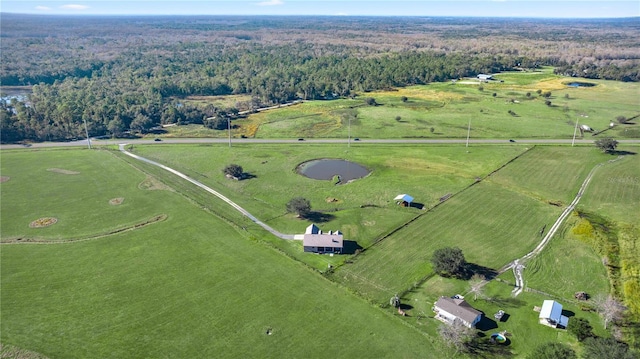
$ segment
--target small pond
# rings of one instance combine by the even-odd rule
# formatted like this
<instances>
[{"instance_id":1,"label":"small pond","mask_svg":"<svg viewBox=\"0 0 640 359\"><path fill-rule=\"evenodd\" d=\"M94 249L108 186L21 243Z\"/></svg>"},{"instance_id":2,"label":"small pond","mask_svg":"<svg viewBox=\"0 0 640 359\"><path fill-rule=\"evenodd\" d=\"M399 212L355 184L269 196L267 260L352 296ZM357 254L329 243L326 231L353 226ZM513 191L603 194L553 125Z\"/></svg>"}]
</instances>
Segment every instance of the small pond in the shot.
<instances>
[{"instance_id":1,"label":"small pond","mask_svg":"<svg viewBox=\"0 0 640 359\"><path fill-rule=\"evenodd\" d=\"M296 169L298 173L313 179L326 180L332 180L336 175L339 176L339 183L344 183L367 176L371 172L366 168L356 163L344 160L334 159L317 159L300 164Z\"/></svg>"},{"instance_id":2,"label":"small pond","mask_svg":"<svg viewBox=\"0 0 640 359\"><path fill-rule=\"evenodd\" d=\"M570 87L592 87L597 85L593 83L583 82L572 82L565 84Z\"/></svg>"}]
</instances>

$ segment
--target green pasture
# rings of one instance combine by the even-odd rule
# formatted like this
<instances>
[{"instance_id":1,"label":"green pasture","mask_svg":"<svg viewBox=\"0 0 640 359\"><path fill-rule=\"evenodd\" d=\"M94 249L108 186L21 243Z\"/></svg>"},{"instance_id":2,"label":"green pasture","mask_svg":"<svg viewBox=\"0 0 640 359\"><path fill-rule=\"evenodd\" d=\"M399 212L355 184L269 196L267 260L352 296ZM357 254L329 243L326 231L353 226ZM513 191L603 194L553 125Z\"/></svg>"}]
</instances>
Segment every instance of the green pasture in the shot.
<instances>
[{"instance_id":1,"label":"green pasture","mask_svg":"<svg viewBox=\"0 0 640 359\"><path fill-rule=\"evenodd\" d=\"M0 337L2 343L40 353L52 358L121 357L367 357L438 357L438 351L423 335L296 262L255 241L245 232L194 204L190 197L173 191L151 191L142 185L146 176L118 157L103 151L73 150L51 151L3 151L2 174L11 178L2 184L2 237L75 238L113 229L159 213L167 214L167 220L155 224L87 241L56 244L3 244L1 248ZM53 230L48 234L32 234L27 225L15 225L32 214L57 215L61 221L42 230ZM113 195L111 190L131 204L117 216L101 205ZM75 178L85 178L72 183L65 176L42 178L52 166L80 172ZM40 209L47 202L39 198L53 188L60 189L50 210ZM59 228L77 216L77 225ZM74 191L59 188L72 185ZM20 195L21 203L10 198Z\"/></svg>"},{"instance_id":2,"label":"green pasture","mask_svg":"<svg viewBox=\"0 0 640 359\"><path fill-rule=\"evenodd\" d=\"M433 251L439 248L450 246L456 246L462 249L467 261L485 267L497 269L532 250L540 239L539 230L546 224L551 225L561 210L557 208L515 192L509 191L488 182L478 184L446 201L445 203L389 236L377 245L355 258L351 264L346 264L336 270L335 279L356 290L360 294L378 303L397 292L403 292L421 283L423 279L433 274L430 262Z\"/></svg>"},{"instance_id":3,"label":"green pasture","mask_svg":"<svg viewBox=\"0 0 640 359\"><path fill-rule=\"evenodd\" d=\"M599 254L588 244L575 238L567 229L571 228L574 218L570 218L563 228L564 230L557 234L539 255L525 263L526 268L524 274L525 286L548 293L566 300L572 300L575 293L581 291L588 293L592 296L607 294L611 291L606 269Z\"/></svg>"},{"instance_id":4,"label":"green pasture","mask_svg":"<svg viewBox=\"0 0 640 359\"><path fill-rule=\"evenodd\" d=\"M428 208L436 205L441 197L458 192L526 150L520 146L479 146L469 150L463 146L369 145L359 144L349 148L345 146L306 144L294 145L264 144L231 146L217 145L187 146L173 145L136 146L134 151L143 156L160 162L187 174L224 194L266 223L284 233L302 233L309 224L315 222L324 230L341 230L347 239L355 241L360 247L367 248L377 239L423 212L419 209L398 207L393 200L398 194L409 193L421 204ZM371 172L369 176L343 185L335 185L332 181L313 180L295 172L298 164L317 158L337 158L349 160L367 167ZM289 243L265 237L276 246L319 269L326 269L328 263L340 263L344 258L301 254L299 243ZM301 220L286 212L286 203L296 195L309 199L316 214L309 220ZM238 181L228 180L221 171L230 163L240 164L254 178Z\"/></svg>"},{"instance_id":5,"label":"green pasture","mask_svg":"<svg viewBox=\"0 0 640 359\"><path fill-rule=\"evenodd\" d=\"M503 169L491 176L490 180L504 188L523 193L533 198L543 201L552 202L560 206L564 207L573 201L580 185L590 171L599 163L603 163L612 158L612 155L605 154L593 147L572 147L538 146L534 150L529 151ZM598 170L597 174L610 172L610 166L606 165L606 169ZM588 193L598 186L594 185L599 181L594 181Z\"/></svg>"},{"instance_id":6,"label":"green pasture","mask_svg":"<svg viewBox=\"0 0 640 359\"><path fill-rule=\"evenodd\" d=\"M578 207L591 212L595 212L608 218L624 223L639 223L640 211L638 205L640 201L640 146L619 146L617 150L630 153L622 159L610 163L594 174L594 184L585 194ZM616 156L608 156L609 160L615 160Z\"/></svg>"},{"instance_id":7,"label":"green pasture","mask_svg":"<svg viewBox=\"0 0 640 359\"><path fill-rule=\"evenodd\" d=\"M355 138L466 138L470 122L471 138L572 138L576 122L615 137L628 138L640 138L640 128L637 121L622 126L616 122L617 115L632 118L640 114L637 104L639 84L600 80L578 80L595 84L597 86L576 88L567 85L577 79L554 75L548 70L539 72L516 72L497 74L494 81L483 83L473 79L400 88L394 91L374 92L362 94L353 99L342 99L327 101L310 101L294 106L253 114L246 119L234 121L236 128L232 131L235 136L266 138L346 138L350 134ZM366 106L364 98L373 97L378 102L376 106ZM591 133L584 133L585 138L593 137ZM551 94L548 98L541 96L547 92ZM612 120L616 126L608 129Z\"/></svg>"},{"instance_id":8,"label":"green pasture","mask_svg":"<svg viewBox=\"0 0 640 359\"><path fill-rule=\"evenodd\" d=\"M593 148L553 147L536 147L476 185L454 196L435 209L426 213L353 260L336 270L335 279L357 290L364 296L378 302L384 301L387 296L408 290L433 274L429 261L434 250L448 246L458 246L464 251L467 261L486 267L497 269L531 251L542 239L540 232L543 227L549 229L566 204L574 197L591 167L609 158ZM560 198L564 204L559 206L552 199Z\"/></svg>"},{"instance_id":9,"label":"green pasture","mask_svg":"<svg viewBox=\"0 0 640 359\"><path fill-rule=\"evenodd\" d=\"M113 231L130 227L166 213L168 209L161 199L165 195L152 189L161 187L142 173L129 166L122 166L122 161L118 160L109 151L98 151L58 149L32 151L3 151L1 165L2 176L9 177L9 180L1 184L2 198L0 207L2 219L1 234L3 241L18 238L23 240L36 239L46 240L79 239L106 234ZM54 217L59 221L53 226L41 228L30 228L30 222L45 217ZM122 203L118 205L110 204L111 199L122 198Z\"/></svg>"}]
</instances>

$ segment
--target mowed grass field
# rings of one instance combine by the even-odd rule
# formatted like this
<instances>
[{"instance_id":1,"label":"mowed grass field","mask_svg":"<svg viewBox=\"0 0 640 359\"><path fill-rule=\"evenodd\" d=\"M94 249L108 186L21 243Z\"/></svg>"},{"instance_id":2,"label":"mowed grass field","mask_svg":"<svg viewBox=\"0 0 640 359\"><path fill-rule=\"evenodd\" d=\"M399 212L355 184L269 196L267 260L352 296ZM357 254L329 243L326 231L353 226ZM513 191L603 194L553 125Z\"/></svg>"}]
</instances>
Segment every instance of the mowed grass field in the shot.
<instances>
[{"instance_id":1,"label":"mowed grass field","mask_svg":"<svg viewBox=\"0 0 640 359\"><path fill-rule=\"evenodd\" d=\"M439 248L450 246L460 247L469 262L496 270L533 249L542 239L540 232L543 227L550 228L566 205L575 195L591 167L612 157L599 153L595 148L547 147L536 147L512 162L486 179L451 198L442 205L425 214L357 257L352 262L337 269L334 275L336 280L354 288L362 295L376 302L382 302L395 293L407 291L421 283L423 279L433 275L430 262L433 251ZM563 206L557 206L553 200L559 198L565 202Z\"/></svg>"},{"instance_id":2,"label":"mowed grass field","mask_svg":"<svg viewBox=\"0 0 640 359\"><path fill-rule=\"evenodd\" d=\"M308 224L316 222L324 231L341 230L349 240L356 241L359 247L365 248L384 235L423 212L417 208L401 208L393 200L398 194L409 193L419 203L428 208L438 204L442 196L459 192L526 150L524 146L480 146L470 149L460 146L370 145L359 144L351 147L330 145L305 144L295 145L265 144L239 144L230 147L223 145L189 146L169 145L137 146L135 152L184 172L228 196L266 223L284 233L303 233ZM372 171L367 177L342 185L336 185L331 181L310 179L295 172L300 163L319 158L338 158L355 162ZM329 257L301 253L300 242L283 242L274 238L266 238L267 241L319 269L326 269L328 264L338 264L345 260L342 256ZM286 202L298 196L310 199L312 210L319 213L308 220L297 219L294 215L286 213ZM228 180L223 173L224 167L231 163L242 165L244 171L256 177L240 181ZM251 229L251 223L241 225Z\"/></svg>"},{"instance_id":3,"label":"mowed grass field","mask_svg":"<svg viewBox=\"0 0 640 359\"><path fill-rule=\"evenodd\" d=\"M1 244L0 337L3 343L34 351L52 358L123 357L365 357L439 357L437 349L423 335L289 258L251 239L249 235L197 206L178 193L169 190L153 191L141 186L146 176L118 157L105 151L72 150L52 151L3 151L2 174L11 178L2 184L2 236L58 239L77 238L118 227L160 213L167 215L166 221L97 239L57 244ZM83 179L72 184L74 191L66 189L67 177L54 177L43 183L39 175L62 163L65 169L78 171ZM39 233L30 232L28 223L14 224L32 218L24 213L57 215L61 221ZM111 197L113 192L132 202L131 207L116 215L99 205ZM55 211L39 208L47 202L31 194L55 192ZM63 223L77 217L78 224L61 229ZM4 200L12 196L23 200Z\"/></svg>"}]
</instances>

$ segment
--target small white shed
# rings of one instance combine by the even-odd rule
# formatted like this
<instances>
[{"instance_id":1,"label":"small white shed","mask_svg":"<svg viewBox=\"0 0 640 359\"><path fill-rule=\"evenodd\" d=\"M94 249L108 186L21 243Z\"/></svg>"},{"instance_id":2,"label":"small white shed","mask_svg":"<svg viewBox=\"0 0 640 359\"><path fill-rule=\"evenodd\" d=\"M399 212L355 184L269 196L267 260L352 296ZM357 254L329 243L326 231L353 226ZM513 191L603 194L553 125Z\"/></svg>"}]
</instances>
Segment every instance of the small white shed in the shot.
<instances>
[{"instance_id":1,"label":"small white shed","mask_svg":"<svg viewBox=\"0 0 640 359\"><path fill-rule=\"evenodd\" d=\"M566 329L567 327L569 318L562 315L562 305L556 301L550 300L545 300L539 314L539 320L540 324L546 325L551 327L556 328Z\"/></svg>"},{"instance_id":2,"label":"small white shed","mask_svg":"<svg viewBox=\"0 0 640 359\"><path fill-rule=\"evenodd\" d=\"M402 205L405 206L410 206L414 199L413 197L407 194L401 194L397 196L393 199L398 202L397 203Z\"/></svg>"}]
</instances>

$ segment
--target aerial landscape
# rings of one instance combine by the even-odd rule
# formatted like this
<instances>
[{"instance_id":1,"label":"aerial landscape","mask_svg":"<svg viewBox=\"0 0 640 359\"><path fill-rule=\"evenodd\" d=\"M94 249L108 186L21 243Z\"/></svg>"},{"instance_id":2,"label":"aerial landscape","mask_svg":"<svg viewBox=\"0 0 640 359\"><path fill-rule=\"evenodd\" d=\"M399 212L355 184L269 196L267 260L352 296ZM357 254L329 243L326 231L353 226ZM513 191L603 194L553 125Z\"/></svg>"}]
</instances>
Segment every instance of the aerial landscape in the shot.
<instances>
[{"instance_id":1,"label":"aerial landscape","mask_svg":"<svg viewBox=\"0 0 640 359\"><path fill-rule=\"evenodd\" d=\"M196 2L129 1L109 8L109 2L2 1L0 25L0 358L623 358L640 358L640 8L628 1L534 2L354 1L241 1Z\"/></svg>"}]
</instances>

